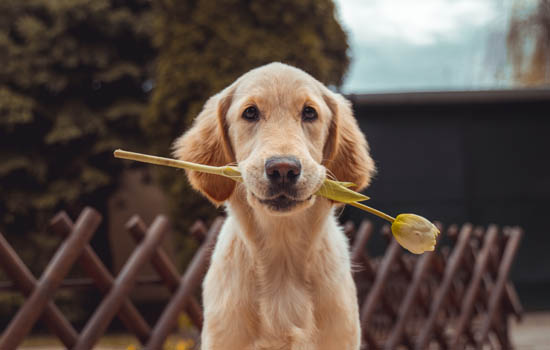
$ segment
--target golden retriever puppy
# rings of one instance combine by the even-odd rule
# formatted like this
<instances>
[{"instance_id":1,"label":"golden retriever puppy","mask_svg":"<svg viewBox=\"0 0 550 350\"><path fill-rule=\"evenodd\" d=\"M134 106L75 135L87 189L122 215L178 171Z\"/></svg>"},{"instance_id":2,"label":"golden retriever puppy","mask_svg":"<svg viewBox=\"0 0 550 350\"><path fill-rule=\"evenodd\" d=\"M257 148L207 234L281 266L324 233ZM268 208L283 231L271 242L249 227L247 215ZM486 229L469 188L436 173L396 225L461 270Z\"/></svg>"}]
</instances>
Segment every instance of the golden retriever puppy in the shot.
<instances>
[{"instance_id":1,"label":"golden retriever puppy","mask_svg":"<svg viewBox=\"0 0 550 350\"><path fill-rule=\"evenodd\" d=\"M237 163L244 180L242 184L219 176L189 171L191 185L217 205L225 204L228 216L218 238L203 286L203 296L205 321L202 336L202 350L357 350L360 345L360 329L356 291L351 272L348 242L336 220L334 203L315 194L327 176L357 184L358 191L367 186L374 171L374 164L368 153L368 145L352 114L350 103L301 70L281 63L273 63L249 71L220 93L209 99L189 130L175 142L175 156L179 159L216 166Z\"/></svg>"}]
</instances>

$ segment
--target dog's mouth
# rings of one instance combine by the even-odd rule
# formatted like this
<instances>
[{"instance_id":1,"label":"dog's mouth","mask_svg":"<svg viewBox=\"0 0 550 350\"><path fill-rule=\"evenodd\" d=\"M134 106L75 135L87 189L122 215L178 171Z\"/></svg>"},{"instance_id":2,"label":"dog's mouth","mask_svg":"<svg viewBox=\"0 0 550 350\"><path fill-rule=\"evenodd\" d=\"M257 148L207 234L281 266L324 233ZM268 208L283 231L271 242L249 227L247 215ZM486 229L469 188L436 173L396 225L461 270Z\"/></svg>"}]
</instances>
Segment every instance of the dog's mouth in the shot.
<instances>
[{"instance_id":1,"label":"dog's mouth","mask_svg":"<svg viewBox=\"0 0 550 350\"><path fill-rule=\"evenodd\" d=\"M274 211L283 212L287 212L293 209L301 204L311 200L313 196L311 196L303 200L296 199L284 194L282 194L273 198L265 199L260 198L254 195L258 200L261 203L265 205L270 209Z\"/></svg>"}]
</instances>

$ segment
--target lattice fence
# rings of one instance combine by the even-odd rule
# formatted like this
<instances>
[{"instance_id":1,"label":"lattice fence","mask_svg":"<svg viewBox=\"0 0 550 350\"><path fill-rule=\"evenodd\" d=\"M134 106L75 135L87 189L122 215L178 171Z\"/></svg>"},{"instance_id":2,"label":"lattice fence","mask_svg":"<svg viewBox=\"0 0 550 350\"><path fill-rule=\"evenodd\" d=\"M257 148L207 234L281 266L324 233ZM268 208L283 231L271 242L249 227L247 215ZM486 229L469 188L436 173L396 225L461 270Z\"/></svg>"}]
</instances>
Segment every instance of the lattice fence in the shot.
<instances>
[{"instance_id":1,"label":"lattice fence","mask_svg":"<svg viewBox=\"0 0 550 350\"><path fill-rule=\"evenodd\" d=\"M165 217L159 215L148 228L138 216L131 218L125 227L138 244L116 278L107 269L89 245L89 241L101 222L101 215L91 208L86 208L74 224L65 212L58 213L51 221L51 229L65 238L38 281L0 233L0 265L11 280L11 287L20 291L27 299L3 332L0 341L0 350L16 349L38 320L42 319L67 348L77 350L92 349L117 315L124 325L143 345L143 349L158 350L176 327L179 314L184 310L195 325L200 331L203 322L200 304L195 298L209 263L210 255L223 221L222 217L216 219L209 229L198 221L191 230L191 234L203 242L182 276L160 244L169 224ZM420 256L406 254L389 233L389 227L383 227L382 232L387 238L388 245L384 255L379 258L370 258L365 250L374 229L370 221L363 221L357 232L351 223L345 224L345 231L352 241L352 259L357 269L354 276L358 287L363 335L363 349L461 349L486 346L495 349L511 349L507 323L510 315L521 318L522 308L514 288L507 278L523 233L518 227L501 229L493 224L486 230L466 224L461 227L451 226L444 232L454 244ZM128 296L138 281L138 272L149 260L162 282L171 292L172 296L155 325L151 328ZM92 284L105 296L79 334L52 301L59 287L70 285ZM76 262L91 279L77 281L64 279Z\"/></svg>"}]
</instances>

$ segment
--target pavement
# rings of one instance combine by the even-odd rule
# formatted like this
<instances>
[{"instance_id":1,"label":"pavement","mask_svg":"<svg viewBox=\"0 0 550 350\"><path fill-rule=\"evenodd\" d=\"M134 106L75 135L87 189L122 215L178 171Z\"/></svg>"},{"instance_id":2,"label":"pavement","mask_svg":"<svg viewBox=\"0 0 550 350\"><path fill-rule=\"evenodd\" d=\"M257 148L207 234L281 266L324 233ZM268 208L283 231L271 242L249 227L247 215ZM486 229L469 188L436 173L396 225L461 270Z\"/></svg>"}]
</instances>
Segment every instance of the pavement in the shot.
<instances>
[{"instance_id":1,"label":"pavement","mask_svg":"<svg viewBox=\"0 0 550 350\"><path fill-rule=\"evenodd\" d=\"M532 312L525 314L522 321L518 323L513 320L510 325L511 337L515 350L550 350L550 312Z\"/></svg>"}]
</instances>

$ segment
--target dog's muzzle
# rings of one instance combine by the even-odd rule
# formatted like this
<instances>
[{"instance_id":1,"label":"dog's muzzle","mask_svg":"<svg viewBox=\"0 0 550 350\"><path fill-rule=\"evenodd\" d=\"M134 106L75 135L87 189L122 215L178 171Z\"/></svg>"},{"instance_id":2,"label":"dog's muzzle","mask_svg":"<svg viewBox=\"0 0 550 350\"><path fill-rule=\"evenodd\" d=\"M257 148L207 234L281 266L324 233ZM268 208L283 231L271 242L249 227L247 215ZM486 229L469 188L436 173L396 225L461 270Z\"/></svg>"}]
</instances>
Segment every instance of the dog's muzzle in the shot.
<instances>
[{"instance_id":1,"label":"dog's muzzle","mask_svg":"<svg viewBox=\"0 0 550 350\"><path fill-rule=\"evenodd\" d=\"M301 163L295 156L274 156L267 159L265 163L265 172L266 176L269 181L269 186L267 195L267 199L260 199L260 202L267 205L271 208L278 211L288 211L304 200L296 199L297 195L296 184L301 174Z\"/></svg>"}]
</instances>

